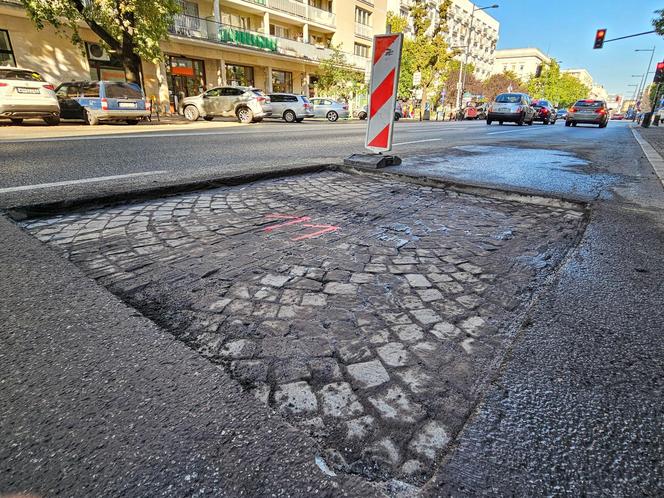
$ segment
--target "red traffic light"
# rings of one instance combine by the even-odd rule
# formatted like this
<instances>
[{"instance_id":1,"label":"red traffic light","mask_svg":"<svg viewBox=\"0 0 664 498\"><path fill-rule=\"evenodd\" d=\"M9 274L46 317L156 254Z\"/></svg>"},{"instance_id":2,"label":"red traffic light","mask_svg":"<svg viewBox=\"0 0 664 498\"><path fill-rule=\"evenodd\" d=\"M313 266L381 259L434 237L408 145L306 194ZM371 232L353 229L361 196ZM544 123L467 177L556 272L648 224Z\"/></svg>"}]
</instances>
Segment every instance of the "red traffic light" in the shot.
<instances>
[{"instance_id":1,"label":"red traffic light","mask_svg":"<svg viewBox=\"0 0 664 498\"><path fill-rule=\"evenodd\" d=\"M657 63L656 70L654 78L654 83L660 83L664 82L664 61Z\"/></svg>"},{"instance_id":2,"label":"red traffic light","mask_svg":"<svg viewBox=\"0 0 664 498\"><path fill-rule=\"evenodd\" d=\"M594 45L594 49L600 49L603 47L604 41L606 34L607 29L599 29L598 31L597 29Z\"/></svg>"}]
</instances>

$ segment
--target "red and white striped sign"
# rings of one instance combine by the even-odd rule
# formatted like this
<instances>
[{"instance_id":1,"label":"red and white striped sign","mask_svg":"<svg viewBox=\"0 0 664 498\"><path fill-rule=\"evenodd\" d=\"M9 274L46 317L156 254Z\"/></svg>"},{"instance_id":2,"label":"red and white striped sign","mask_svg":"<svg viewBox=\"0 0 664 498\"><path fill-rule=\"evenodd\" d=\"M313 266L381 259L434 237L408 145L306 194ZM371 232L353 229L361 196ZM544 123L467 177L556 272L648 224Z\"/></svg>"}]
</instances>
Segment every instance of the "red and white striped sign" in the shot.
<instances>
[{"instance_id":1,"label":"red and white striped sign","mask_svg":"<svg viewBox=\"0 0 664 498\"><path fill-rule=\"evenodd\" d=\"M368 122L365 147L375 152L391 151L396 99L400 67L403 35L401 33L393 34L375 35L371 72L370 93L368 111Z\"/></svg>"}]
</instances>

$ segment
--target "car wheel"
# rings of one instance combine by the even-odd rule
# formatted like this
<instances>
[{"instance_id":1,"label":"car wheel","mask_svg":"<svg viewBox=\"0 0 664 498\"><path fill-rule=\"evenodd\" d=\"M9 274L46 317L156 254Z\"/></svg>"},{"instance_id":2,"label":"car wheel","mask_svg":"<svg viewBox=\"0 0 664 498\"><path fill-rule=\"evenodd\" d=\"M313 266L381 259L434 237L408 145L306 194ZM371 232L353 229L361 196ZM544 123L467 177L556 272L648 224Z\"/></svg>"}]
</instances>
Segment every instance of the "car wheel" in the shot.
<instances>
[{"instance_id":1,"label":"car wheel","mask_svg":"<svg viewBox=\"0 0 664 498\"><path fill-rule=\"evenodd\" d=\"M547 119L544 119L542 122L543 125L547 125L551 122Z\"/></svg>"},{"instance_id":2,"label":"car wheel","mask_svg":"<svg viewBox=\"0 0 664 498\"><path fill-rule=\"evenodd\" d=\"M575 127L577 126L577 123L576 122L572 122L572 126Z\"/></svg>"},{"instance_id":3,"label":"car wheel","mask_svg":"<svg viewBox=\"0 0 664 498\"><path fill-rule=\"evenodd\" d=\"M58 116L50 116L43 118L43 119L46 124L50 126L55 126L59 124L60 122L60 117Z\"/></svg>"},{"instance_id":4,"label":"car wheel","mask_svg":"<svg viewBox=\"0 0 664 498\"><path fill-rule=\"evenodd\" d=\"M240 123L251 123L253 120L253 113L249 108L245 107L240 107L236 112L237 117Z\"/></svg>"},{"instance_id":5,"label":"car wheel","mask_svg":"<svg viewBox=\"0 0 664 498\"><path fill-rule=\"evenodd\" d=\"M606 122L602 123L600 123L599 128L606 128L606 127L608 123Z\"/></svg>"},{"instance_id":6,"label":"car wheel","mask_svg":"<svg viewBox=\"0 0 664 498\"><path fill-rule=\"evenodd\" d=\"M358 114L358 118L361 120L366 120L367 118L367 114L365 112L361 112Z\"/></svg>"},{"instance_id":7,"label":"car wheel","mask_svg":"<svg viewBox=\"0 0 664 498\"><path fill-rule=\"evenodd\" d=\"M398 121L400 118L400 116L397 112L396 114L395 112L394 121Z\"/></svg>"},{"instance_id":8,"label":"car wheel","mask_svg":"<svg viewBox=\"0 0 664 498\"><path fill-rule=\"evenodd\" d=\"M487 125L491 125L492 123L492 121L488 119L487 118L486 123Z\"/></svg>"},{"instance_id":9,"label":"car wheel","mask_svg":"<svg viewBox=\"0 0 664 498\"><path fill-rule=\"evenodd\" d=\"M12 119L11 120L12 124L17 125L21 125L23 122L23 118L14 118Z\"/></svg>"},{"instance_id":10,"label":"car wheel","mask_svg":"<svg viewBox=\"0 0 664 498\"><path fill-rule=\"evenodd\" d=\"M139 121L140 120L134 119L129 119L125 122L129 125L137 125Z\"/></svg>"},{"instance_id":11,"label":"car wheel","mask_svg":"<svg viewBox=\"0 0 664 498\"><path fill-rule=\"evenodd\" d=\"M532 119L527 123L529 125L527 126L532 126L534 123L534 118Z\"/></svg>"},{"instance_id":12,"label":"car wheel","mask_svg":"<svg viewBox=\"0 0 664 498\"><path fill-rule=\"evenodd\" d=\"M288 110L284 112L283 117L283 118L286 122L291 123L295 122L297 118L295 114L292 110Z\"/></svg>"},{"instance_id":13,"label":"car wheel","mask_svg":"<svg viewBox=\"0 0 664 498\"><path fill-rule=\"evenodd\" d=\"M569 121L565 121L565 126L567 127L571 126L571 122Z\"/></svg>"},{"instance_id":14,"label":"car wheel","mask_svg":"<svg viewBox=\"0 0 664 498\"><path fill-rule=\"evenodd\" d=\"M192 105L191 105L184 107L183 113L185 118L189 121L196 121L200 118L200 114L196 106Z\"/></svg>"},{"instance_id":15,"label":"car wheel","mask_svg":"<svg viewBox=\"0 0 664 498\"><path fill-rule=\"evenodd\" d=\"M503 125L503 121L499 121L499 125L503 126L501 125Z\"/></svg>"},{"instance_id":16,"label":"car wheel","mask_svg":"<svg viewBox=\"0 0 664 498\"><path fill-rule=\"evenodd\" d=\"M208 121L212 121L214 118L214 116L204 116L204 120Z\"/></svg>"},{"instance_id":17,"label":"car wheel","mask_svg":"<svg viewBox=\"0 0 664 498\"><path fill-rule=\"evenodd\" d=\"M333 111L329 111L326 116L326 117L330 122L334 122L338 120L339 116L338 116L337 112Z\"/></svg>"},{"instance_id":18,"label":"car wheel","mask_svg":"<svg viewBox=\"0 0 664 498\"><path fill-rule=\"evenodd\" d=\"M99 120L90 110L86 110L85 113L85 123L91 126L97 125L99 124Z\"/></svg>"},{"instance_id":19,"label":"car wheel","mask_svg":"<svg viewBox=\"0 0 664 498\"><path fill-rule=\"evenodd\" d=\"M298 124L299 123L303 122L304 118L298 118L295 120Z\"/></svg>"}]
</instances>

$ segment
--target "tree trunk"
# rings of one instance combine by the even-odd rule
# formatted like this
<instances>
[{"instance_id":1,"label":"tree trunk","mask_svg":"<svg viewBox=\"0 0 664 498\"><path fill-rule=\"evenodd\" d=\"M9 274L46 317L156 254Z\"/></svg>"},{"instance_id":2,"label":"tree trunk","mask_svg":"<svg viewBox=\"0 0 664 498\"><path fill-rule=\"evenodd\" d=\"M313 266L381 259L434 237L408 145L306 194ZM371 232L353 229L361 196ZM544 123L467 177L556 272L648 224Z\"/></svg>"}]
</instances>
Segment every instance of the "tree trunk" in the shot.
<instances>
[{"instance_id":1,"label":"tree trunk","mask_svg":"<svg viewBox=\"0 0 664 498\"><path fill-rule=\"evenodd\" d=\"M129 54L123 54L122 59L125 75L127 82L134 83L141 85L140 76L141 61L140 57L135 54L131 53Z\"/></svg>"}]
</instances>

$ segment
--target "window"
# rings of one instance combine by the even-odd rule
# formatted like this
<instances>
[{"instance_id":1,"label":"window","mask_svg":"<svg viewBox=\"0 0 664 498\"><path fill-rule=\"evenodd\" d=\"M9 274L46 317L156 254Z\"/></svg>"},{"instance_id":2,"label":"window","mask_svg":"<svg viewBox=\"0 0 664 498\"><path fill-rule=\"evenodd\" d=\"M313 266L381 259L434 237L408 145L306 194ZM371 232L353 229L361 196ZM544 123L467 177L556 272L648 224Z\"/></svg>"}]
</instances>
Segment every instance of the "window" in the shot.
<instances>
[{"instance_id":1,"label":"window","mask_svg":"<svg viewBox=\"0 0 664 498\"><path fill-rule=\"evenodd\" d=\"M0 69L0 79L9 80L17 80L28 81L43 82L45 81L41 75L36 72L18 69Z\"/></svg>"},{"instance_id":2,"label":"window","mask_svg":"<svg viewBox=\"0 0 664 498\"><path fill-rule=\"evenodd\" d=\"M4 30L0 30L0 65L16 66L15 58L13 52L11 44L9 37L8 31Z\"/></svg>"},{"instance_id":3,"label":"window","mask_svg":"<svg viewBox=\"0 0 664 498\"><path fill-rule=\"evenodd\" d=\"M231 87L226 87L221 89L221 96L238 96L243 95L244 91L240 89Z\"/></svg>"},{"instance_id":4,"label":"window","mask_svg":"<svg viewBox=\"0 0 664 498\"><path fill-rule=\"evenodd\" d=\"M273 90L277 92L292 93L292 73L284 71L272 70L272 82Z\"/></svg>"},{"instance_id":5,"label":"window","mask_svg":"<svg viewBox=\"0 0 664 498\"><path fill-rule=\"evenodd\" d=\"M285 99L283 95L280 95L272 94L268 96L270 97L270 98L273 103L280 103L285 101Z\"/></svg>"},{"instance_id":6,"label":"window","mask_svg":"<svg viewBox=\"0 0 664 498\"><path fill-rule=\"evenodd\" d=\"M80 96L85 97L97 98L100 97L100 93L99 84L95 82L96 83L91 83L82 85L80 93Z\"/></svg>"},{"instance_id":7,"label":"window","mask_svg":"<svg viewBox=\"0 0 664 498\"><path fill-rule=\"evenodd\" d=\"M369 47L365 45L357 43L355 43L354 48L354 54L361 57L368 58L369 56Z\"/></svg>"},{"instance_id":8,"label":"window","mask_svg":"<svg viewBox=\"0 0 664 498\"><path fill-rule=\"evenodd\" d=\"M227 83L232 86L254 86L254 72L253 67L239 65L227 64L226 69L226 73Z\"/></svg>"},{"instance_id":9,"label":"window","mask_svg":"<svg viewBox=\"0 0 664 498\"><path fill-rule=\"evenodd\" d=\"M138 86L138 85L130 83L119 82L115 83L106 84L105 89L105 96L109 98L141 99L143 98L142 92Z\"/></svg>"},{"instance_id":10,"label":"window","mask_svg":"<svg viewBox=\"0 0 664 498\"><path fill-rule=\"evenodd\" d=\"M205 95L207 97L217 97L221 96L221 89L219 88L215 88L206 92Z\"/></svg>"},{"instance_id":11,"label":"window","mask_svg":"<svg viewBox=\"0 0 664 498\"><path fill-rule=\"evenodd\" d=\"M270 34L277 37L290 39L290 30L286 27L280 25L270 24Z\"/></svg>"},{"instance_id":12,"label":"window","mask_svg":"<svg viewBox=\"0 0 664 498\"><path fill-rule=\"evenodd\" d=\"M355 12L355 21L359 24L367 26L371 26L371 13L363 9L356 7Z\"/></svg>"},{"instance_id":13,"label":"window","mask_svg":"<svg viewBox=\"0 0 664 498\"><path fill-rule=\"evenodd\" d=\"M221 23L229 26L246 30L251 30L251 21L249 16L243 16L236 14L227 13L221 12Z\"/></svg>"}]
</instances>

